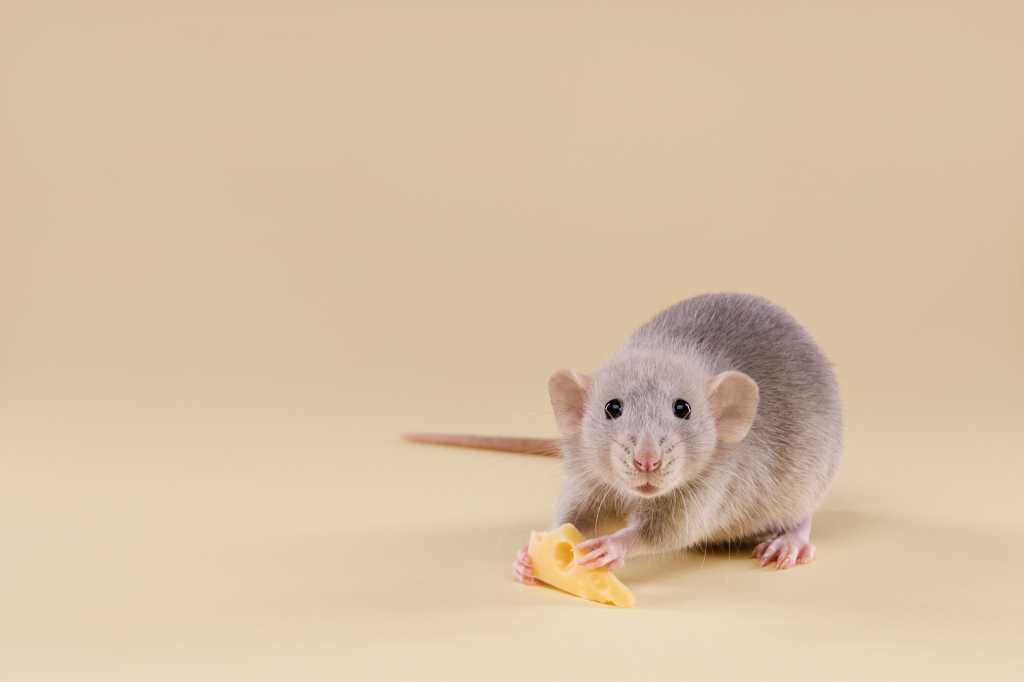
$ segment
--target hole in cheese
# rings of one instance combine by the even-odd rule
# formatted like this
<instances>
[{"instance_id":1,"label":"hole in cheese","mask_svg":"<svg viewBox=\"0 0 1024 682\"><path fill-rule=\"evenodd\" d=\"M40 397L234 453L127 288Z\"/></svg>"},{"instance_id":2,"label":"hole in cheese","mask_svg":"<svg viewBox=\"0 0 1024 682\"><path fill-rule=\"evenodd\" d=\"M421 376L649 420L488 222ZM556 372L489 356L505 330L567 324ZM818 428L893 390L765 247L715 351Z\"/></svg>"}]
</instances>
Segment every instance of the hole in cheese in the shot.
<instances>
[{"instance_id":1,"label":"hole in cheese","mask_svg":"<svg viewBox=\"0 0 1024 682\"><path fill-rule=\"evenodd\" d=\"M554 552L554 557L557 567L562 570L568 570L574 558L574 553L572 545L567 542L560 542L555 545Z\"/></svg>"}]
</instances>

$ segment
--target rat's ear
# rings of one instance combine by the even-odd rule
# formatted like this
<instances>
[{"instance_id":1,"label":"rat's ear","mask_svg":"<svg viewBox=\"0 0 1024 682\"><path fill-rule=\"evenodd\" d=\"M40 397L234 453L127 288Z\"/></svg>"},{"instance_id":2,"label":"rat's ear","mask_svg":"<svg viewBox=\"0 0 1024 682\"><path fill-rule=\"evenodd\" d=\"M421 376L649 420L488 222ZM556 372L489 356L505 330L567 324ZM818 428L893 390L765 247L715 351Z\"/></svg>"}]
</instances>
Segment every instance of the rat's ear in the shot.
<instances>
[{"instance_id":1,"label":"rat's ear","mask_svg":"<svg viewBox=\"0 0 1024 682\"><path fill-rule=\"evenodd\" d=\"M725 371L709 380L707 386L707 396L715 418L719 441L726 443L738 443L746 437L755 417L759 400L759 390L756 382L744 373L736 371Z\"/></svg>"},{"instance_id":2,"label":"rat's ear","mask_svg":"<svg viewBox=\"0 0 1024 682\"><path fill-rule=\"evenodd\" d=\"M581 427L584 407L586 396L591 384L590 377L571 370L564 369L556 372L551 376L548 382L548 388L557 426L563 436L570 436L578 433Z\"/></svg>"}]
</instances>

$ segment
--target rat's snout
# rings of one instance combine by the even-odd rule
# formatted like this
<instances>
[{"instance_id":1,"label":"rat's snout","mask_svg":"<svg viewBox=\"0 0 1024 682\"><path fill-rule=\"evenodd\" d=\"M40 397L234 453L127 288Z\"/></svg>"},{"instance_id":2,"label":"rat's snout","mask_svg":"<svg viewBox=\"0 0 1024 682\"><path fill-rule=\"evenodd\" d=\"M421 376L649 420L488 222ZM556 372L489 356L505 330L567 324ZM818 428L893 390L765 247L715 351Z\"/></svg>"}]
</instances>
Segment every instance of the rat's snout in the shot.
<instances>
[{"instance_id":1,"label":"rat's snout","mask_svg":"<svg viewBox=\"0 0 1024 682\"><path fill-rule=\"evenodd\" d=\"M638 471L648 473L657 471L662 466L662 459L652 443L645 441L637 450L632 461L633 467Z\"/></svg>"}]
</instances>

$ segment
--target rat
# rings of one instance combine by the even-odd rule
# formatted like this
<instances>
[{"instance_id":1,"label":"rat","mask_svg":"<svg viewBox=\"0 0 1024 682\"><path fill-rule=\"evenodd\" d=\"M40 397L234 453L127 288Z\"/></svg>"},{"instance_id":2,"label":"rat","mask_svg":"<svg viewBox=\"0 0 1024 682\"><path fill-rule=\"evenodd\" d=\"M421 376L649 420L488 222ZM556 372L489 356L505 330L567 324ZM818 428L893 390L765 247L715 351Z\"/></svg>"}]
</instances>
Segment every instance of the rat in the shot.
<instances>
[{"instance_id":1,"label":"rat","mask_svg":"<svg viewBox=\"0 0 1024 682\"><path fill-rule=\"evenodd\" d=\"M829 489L842 457L842 420L840 394L832 366L808 332L787 311L759 296L734 293L702 294L674 304L640 327L604 365L589 374L566 369L554 372L547 384L560 439L514 438L444 434L404 434L410 441L563 456L565 477L553 526L572 522L587 536L598 532L602 513L626 520L622 529L581 542L581 566L619 568L629 556L729 543L753 546L753 557L761 565L785 569L814 560L815 548L810 539L812 518ZM516 578L523 583L535 582L525 546L512 564Z\"/></svg>"}]
</instances>

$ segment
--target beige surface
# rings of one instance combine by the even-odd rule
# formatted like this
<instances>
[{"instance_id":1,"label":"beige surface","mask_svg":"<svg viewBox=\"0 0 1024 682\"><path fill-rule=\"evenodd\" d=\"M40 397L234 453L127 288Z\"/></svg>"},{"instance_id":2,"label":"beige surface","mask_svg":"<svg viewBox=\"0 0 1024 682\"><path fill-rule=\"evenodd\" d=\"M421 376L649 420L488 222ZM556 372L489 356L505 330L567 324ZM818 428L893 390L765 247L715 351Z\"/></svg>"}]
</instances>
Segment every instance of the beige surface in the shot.
<instances>
[{"instance_id":1,"label":"beige surface","mask_svg":"<svg viewBox=\"0 0 1024 682\"><path fill-rule=\"evenodd\" d=\"M8 2L0 12L0 458L0 677L5 680L526 679L534 669L553 679L1020 679L1022 654L1024 282L1023 12L1012 3L956 3L948 9L770 9L705 3L658 10L340 9L333 2L183 2L157 12L136 2ZM640 322L677 298L719 288L760 292L789 307L815 334L837 365L847 405L848 448L838 484L816 523L817 563L785 574L759 570L740 555L636 561L620 573L639 599L634 611L603 608L511 582L511 560L530 530L548 524L560 476L552 460L402 445L400 429L440 429L545 435L554 431L543 389L556 367L594 368Z\"/></svg>"}]
</instances>

